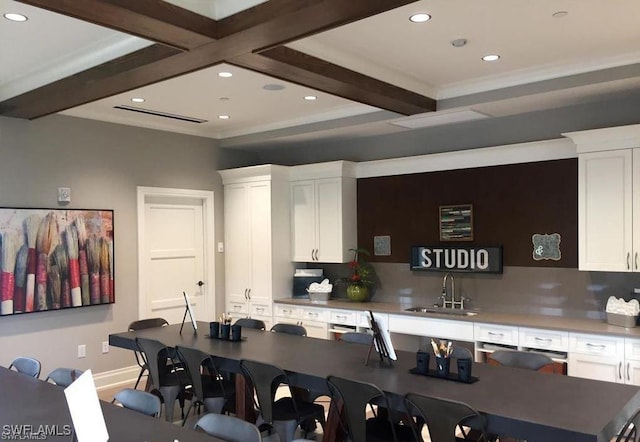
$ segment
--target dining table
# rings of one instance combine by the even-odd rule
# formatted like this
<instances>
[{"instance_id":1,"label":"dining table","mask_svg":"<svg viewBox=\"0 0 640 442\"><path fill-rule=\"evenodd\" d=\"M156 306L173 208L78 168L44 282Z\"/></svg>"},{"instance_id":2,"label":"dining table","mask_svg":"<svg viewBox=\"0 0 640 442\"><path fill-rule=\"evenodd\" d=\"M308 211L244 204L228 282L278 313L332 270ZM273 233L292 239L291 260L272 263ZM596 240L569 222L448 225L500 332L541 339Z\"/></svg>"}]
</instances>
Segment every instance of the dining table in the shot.
<instances>
[{"instance_id":1,"label":"dining table","mask_svg":"<svg viewBox=\"0 0 640 442\"><path fill-rule=\"evenodd\" d=\"M72 442L75 438L72 419L65 397L64 388L45 381L28 376L0 366L0 440L39 440ZM190 428L180 426L104 401L99 401L110 441L125 442L225 442L220 439Z\"/></svg>"},{"instance_id":2,"label":"dining table","mask_svg":"<svg viewBox=\"0 0 640 442\"><path fill-rule=\"evenodd\" d=\"M185 346L199 349L215 357L220 369L240 374L240 362L244 358L278 366L287 372L291 385L329 395L326 377L332 375L377 385L395 403L402 403L402 398L409 392L445 399L464 402L484 415L489 433L531 441L607 442L621 429L625 422L640 406L640 388L635 386L533 371L474 362L471 367L474 383L459 382L454 379L428 376L413 373L416 366L416 352L396 350L397 360L389 361L373 357L365 364L369 347L335 341L243 328L241 341L213 339L208 336L208 322L198 322L197 332L186 326L180 333L180 324L142 330L114 333L109 336L110 346L137 351L136 337L158 340L169 347ZM331 432L325 432L324 441L334 440ZM451 363L451 370L455 373L455 364Z\"/></svg>"}]
</instances>

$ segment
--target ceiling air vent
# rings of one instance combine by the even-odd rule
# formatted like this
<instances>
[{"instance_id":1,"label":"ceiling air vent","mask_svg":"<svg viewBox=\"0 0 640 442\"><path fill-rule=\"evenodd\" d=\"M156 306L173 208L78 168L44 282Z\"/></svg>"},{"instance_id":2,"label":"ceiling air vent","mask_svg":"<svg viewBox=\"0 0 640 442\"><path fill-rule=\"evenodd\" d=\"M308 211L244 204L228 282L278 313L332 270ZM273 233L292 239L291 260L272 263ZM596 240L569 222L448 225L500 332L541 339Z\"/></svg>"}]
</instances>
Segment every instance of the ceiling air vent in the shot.
<instances>
[{"instance_id":1,"label":"ceiling air vent","mask_svg":"<svg viewBox=\"0 0 640 442\"><path fill-rule=\"evenodd\" d=\"M164 112L141 108L125 105L118 105L113 107L122 110L136 112L155 116L177 120L189 122L198 124L207 122L208 120L179 115Z\"/></svg>"},{"instance_id":2,"label":"ceiling air vent","mask_svg":"<svg viewBox=\"0 0 640 442\"><path fill-rule=\"evenodd\" d=\"M432 112L416 115L388 122L390 124L406 128L413 129L435 126L474 120L490 117L489 115L470 109L465 109L461 110L455 110Z\"/></svg>"}]
</instances>

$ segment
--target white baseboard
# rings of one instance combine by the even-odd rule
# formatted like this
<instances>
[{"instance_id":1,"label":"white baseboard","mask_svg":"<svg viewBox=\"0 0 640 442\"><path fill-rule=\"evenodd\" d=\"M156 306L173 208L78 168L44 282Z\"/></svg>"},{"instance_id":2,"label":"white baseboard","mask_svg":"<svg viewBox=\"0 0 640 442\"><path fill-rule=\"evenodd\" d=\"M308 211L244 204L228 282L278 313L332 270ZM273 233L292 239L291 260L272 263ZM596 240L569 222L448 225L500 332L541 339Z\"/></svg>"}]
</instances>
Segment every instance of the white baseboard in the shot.
<instances>
[{"instance_id":1,"label":"white baseboard","mask_svg":"<svg viewBox=\"0 0 640 442\"><path fill-rule=\"evenodd\" d=\"M94 381L98 391L110 388L113 388L134 382L137 378L140 371L140 367L136 365L127 367L94 374Z\"/></svg>"}]
</instances>

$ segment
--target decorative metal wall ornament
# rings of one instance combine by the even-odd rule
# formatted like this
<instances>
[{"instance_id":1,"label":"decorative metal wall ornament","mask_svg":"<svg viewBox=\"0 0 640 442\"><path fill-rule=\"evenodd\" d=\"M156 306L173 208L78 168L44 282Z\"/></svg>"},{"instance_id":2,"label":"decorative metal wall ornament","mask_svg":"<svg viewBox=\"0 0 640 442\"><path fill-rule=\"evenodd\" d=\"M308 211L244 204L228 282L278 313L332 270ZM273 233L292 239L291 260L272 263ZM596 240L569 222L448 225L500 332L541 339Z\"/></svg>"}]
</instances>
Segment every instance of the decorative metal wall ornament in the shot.
<instances>
[{"instance_id":1,"label":"decorative metal wall ornament","mask_svg":"<svg viewBox=\"0 0 640 442\"><path fill-rule=\"evenodd\" d=\"M559 261L561 258L560 244L561 240L561 235L557 233L552 234L532 234L533 252L532 251L533 259L537 261L542 260L550 260Z\"/></svg>"},{"instance_id":2,"label":"decorative metal wall ornament","mask_svg":"<svg viewBox=\"0 0 640 442\"><path fill-rule=\"evenodd\" d=\"M391 256L391 249L390 236L374 236L374 256Z\"/></svg>"}]
</instances>

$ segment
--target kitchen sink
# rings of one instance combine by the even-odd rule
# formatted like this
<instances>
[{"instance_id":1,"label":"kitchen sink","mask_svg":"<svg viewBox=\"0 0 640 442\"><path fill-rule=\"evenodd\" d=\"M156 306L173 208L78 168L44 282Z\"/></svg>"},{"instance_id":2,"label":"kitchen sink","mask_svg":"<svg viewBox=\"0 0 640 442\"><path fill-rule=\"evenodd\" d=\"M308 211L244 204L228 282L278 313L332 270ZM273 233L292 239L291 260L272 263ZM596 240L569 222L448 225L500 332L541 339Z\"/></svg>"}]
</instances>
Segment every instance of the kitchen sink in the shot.
<instances>
[{"instance_id":1,"label":"kitchen sink","mask_svg":"<svg viewBox=\"0 0 640 442\"><path fill-rule=\"evenodd\" d=\"M478 312L469 310L461 309L456 309L437 307L412 307L404 310L408 312L427 313L433 313L449 315L458 316L473 316L478 314Z\"/></svg>"}]
</instances>

